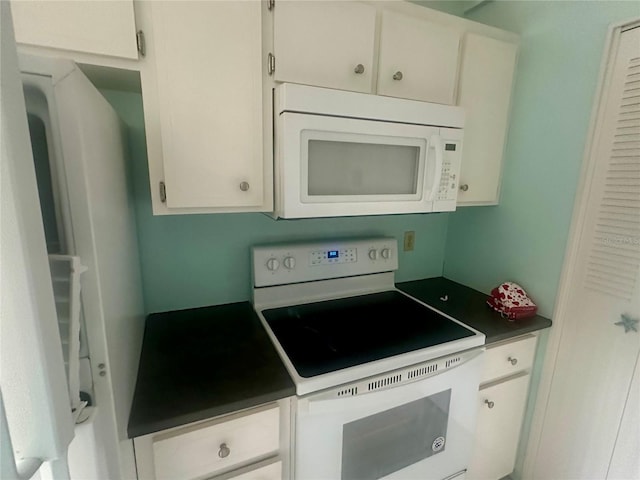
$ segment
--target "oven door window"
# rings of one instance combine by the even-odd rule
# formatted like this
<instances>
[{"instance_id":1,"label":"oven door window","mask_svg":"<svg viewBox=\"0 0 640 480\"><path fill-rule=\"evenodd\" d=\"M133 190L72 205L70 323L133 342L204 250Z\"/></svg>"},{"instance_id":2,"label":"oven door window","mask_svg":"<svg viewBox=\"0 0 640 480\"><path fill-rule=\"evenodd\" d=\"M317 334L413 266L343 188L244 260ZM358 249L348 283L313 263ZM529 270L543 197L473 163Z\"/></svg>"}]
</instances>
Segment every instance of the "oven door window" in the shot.
<instances>
[{"instance_id":1,"label":"oven door window","mask_svg":"<svg viewBox=\"0 0 640 480\"><path fill-rule=\"evenodd\" d=\"M341 478L345 480L366 479L378 479L402 469L445 450L451 393L450 389L343 425L342 468Z\"/></svg>"}]
</instances>

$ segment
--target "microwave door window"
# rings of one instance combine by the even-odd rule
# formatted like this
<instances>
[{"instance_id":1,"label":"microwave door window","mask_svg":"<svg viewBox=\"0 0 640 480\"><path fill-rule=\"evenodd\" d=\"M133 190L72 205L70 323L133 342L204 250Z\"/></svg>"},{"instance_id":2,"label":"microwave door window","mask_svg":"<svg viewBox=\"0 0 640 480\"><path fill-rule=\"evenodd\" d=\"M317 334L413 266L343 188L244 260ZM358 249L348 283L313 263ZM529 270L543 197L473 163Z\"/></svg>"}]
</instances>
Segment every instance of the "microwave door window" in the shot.
<instances>
[{"instance_id":1,"label":"microwave door window","mask_svg":"<svg viewBox=\"0 0 640 480\"><path fill-rule=\"evenodd\" d=\"M418 190L421 147L416 145L366 143L317 139L308 139L308 196L362 196L415 195Z\"/></svg>"}]
</instances>

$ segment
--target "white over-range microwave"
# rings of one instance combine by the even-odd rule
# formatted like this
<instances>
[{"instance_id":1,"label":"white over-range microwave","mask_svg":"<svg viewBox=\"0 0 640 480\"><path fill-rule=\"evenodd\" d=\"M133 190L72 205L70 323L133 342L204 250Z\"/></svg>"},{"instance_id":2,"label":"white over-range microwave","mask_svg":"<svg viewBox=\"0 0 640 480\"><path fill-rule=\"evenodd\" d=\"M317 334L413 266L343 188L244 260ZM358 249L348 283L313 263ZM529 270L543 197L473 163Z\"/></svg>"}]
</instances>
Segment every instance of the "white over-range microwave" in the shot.
<instances>
[{"instance_id":1,"label":"white over-range microwave","mask_svg":"<svg viewBox=\"0 0 640 480\"><path fill-rule=\"evenodd\" d=\"M274 98L275 184L275 208L273 216L277 218L300 218L454 211L456 207L465 111L459 107L292 84L282 84L275 88Z\"/></svg>"}]
</instances>

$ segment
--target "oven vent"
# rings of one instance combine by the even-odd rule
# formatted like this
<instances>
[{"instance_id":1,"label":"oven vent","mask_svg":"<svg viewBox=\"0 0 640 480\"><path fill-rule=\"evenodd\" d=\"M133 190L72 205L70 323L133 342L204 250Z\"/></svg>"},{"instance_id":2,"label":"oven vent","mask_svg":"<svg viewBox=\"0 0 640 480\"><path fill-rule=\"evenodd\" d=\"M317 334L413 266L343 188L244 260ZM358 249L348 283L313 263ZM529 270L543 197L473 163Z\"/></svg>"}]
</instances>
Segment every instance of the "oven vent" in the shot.
<instances>
[{"instance_id":1,"label":"oven vent","mask_svg":"<svg viewBox=\"0 0 640 480\"><path fill-rule=\"evenodd\" d=\"M402 382L402 374L398 374L383 378L379 380L373 381L368 383L368 391L376 390L382 388L398 383Z\"/></svg>"},{"instance_id":2,"label":"oven vent","mask_svg":"<svg viewBox=\"0 0 640 480\"><path fill-rule=\"evenodd\" d=\"M352 387L346 388L337 392L337 396L339 397L350 396L354 396L358 394L358 387L356 386Z\"/></svg>"},{"instance_id":3,"label":"oven vent","mask_svg":"<svg viewBox=\"0 0 640 480\"><path fill-rule=\"evenodd\" d=\"M446 360L445 364L445 368L448 368L460 362L461 361L461 357L456 357Z\"/></svg>"},{"instance_id":4,"label":"oven vent","mask_svg":"<svg viewBox=\"0 0 640 480\"><path fill-rule=\"evenodd\" d=\"M409 380L417 378L426 375L436 372L438 367L436 363L414 369L407 372L407 376Z\"/></svg>"}]
</instances>

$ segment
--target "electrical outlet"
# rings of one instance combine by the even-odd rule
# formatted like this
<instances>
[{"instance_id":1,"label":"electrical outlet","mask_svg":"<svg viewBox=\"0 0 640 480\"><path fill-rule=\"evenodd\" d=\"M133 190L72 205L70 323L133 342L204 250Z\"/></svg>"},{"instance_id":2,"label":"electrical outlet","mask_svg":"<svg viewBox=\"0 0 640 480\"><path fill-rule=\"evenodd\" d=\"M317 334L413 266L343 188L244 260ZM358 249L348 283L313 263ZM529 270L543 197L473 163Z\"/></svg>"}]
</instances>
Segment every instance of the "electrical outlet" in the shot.
<instances>
[{"instance_id":1,"label":"electrical outlet","mask_svg":"<svg viewBox=\"0 0 640 480\"><path fill-rule=\"evenodd\" d=\"M404 234L404 245L403 250L406 251L412 251L414 250L415 242L415 231L406 231Z\"/></svg>"}]
</instances>

